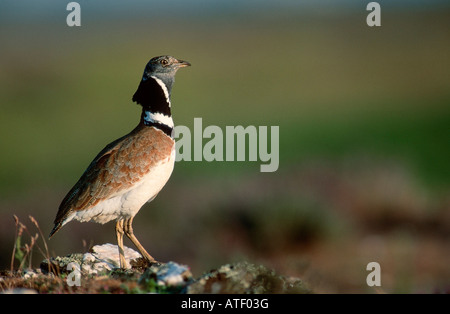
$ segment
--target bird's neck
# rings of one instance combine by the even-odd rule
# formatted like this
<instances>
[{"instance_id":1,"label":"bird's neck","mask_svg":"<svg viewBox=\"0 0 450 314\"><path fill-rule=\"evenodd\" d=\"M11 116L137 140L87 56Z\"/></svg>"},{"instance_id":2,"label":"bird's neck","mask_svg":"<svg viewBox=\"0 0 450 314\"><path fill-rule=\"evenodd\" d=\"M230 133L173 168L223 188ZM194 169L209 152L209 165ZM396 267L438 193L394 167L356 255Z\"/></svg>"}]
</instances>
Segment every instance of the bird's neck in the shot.
<instances>
[{"instance_id":1,"label":"bird's neck","mask_svg":"<svg viewBox=\"0 0 450 314\"><path fill-rule=\"evenodd\" d=\"M146 126L150 127L154 127L161 130L169 136L172 137L174 126L173 120L171 115L167 115L160 113L155 113L151 111L144 108L143 108L141 116L141 123L142 123Z\"/></svg>"},{"instance_id":2,"label":"bird's neck","mask_svg":"<svg viewBox=\"0 0 450 314\"><path fill-rule=\"evenodd\" d=\"M163 131L169 136L172 136L172 133L174 126L171 113L170 91L162 80L151 75L150 77L141 81L139 86L133 97L133 101L139 104L143 107L141 117L141 121L145 126L154 127Z\"/></svg>"}]
</instances>

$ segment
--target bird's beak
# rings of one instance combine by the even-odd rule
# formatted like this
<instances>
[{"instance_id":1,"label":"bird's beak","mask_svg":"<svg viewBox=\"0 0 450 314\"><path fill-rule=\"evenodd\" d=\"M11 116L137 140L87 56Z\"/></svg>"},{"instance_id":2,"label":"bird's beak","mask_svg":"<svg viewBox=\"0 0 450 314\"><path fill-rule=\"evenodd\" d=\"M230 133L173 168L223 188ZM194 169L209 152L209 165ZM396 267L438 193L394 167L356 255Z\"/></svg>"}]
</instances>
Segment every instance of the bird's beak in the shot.
<instances>
[{"instance_id":1,"label":"bird's beak","mask_svg":"<svg viewBox=\"0 0 450 314\"><path fill-rule=\"evenodd\" d=\"M191 64L189 62L181 60L176 60L178 61L177 63L178 67L181 67L179 68L184 67L191 66Z\"/></svg>"}]
</instances>

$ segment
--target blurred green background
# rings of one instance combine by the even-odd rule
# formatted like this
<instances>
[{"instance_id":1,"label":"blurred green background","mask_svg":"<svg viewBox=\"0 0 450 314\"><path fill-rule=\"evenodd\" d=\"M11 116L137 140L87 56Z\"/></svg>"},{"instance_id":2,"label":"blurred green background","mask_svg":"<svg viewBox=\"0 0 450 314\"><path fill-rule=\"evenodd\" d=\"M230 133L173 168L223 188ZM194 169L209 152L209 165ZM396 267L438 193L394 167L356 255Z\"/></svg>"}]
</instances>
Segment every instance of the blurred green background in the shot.
<instances>
[{"instance_id":1,"label":"blurred green background","mask_svg":"<svg viewBox=\"0 0 450 314\"><path fill-rule=\"evenodd\" d=\"M192 127L194 117L203 117L203 125L278 125L280 129L280 168L275 173L259 173L259 162L178 162L169 183L152 203L144 205L134 222L135 233L149 252L161 261L173 260L190 265L195 276L228 262L245 259L270 266L287 275L302 277L317 293L377 292L366 285L366 265L373 260L381 264L383 292L450 292L450 162L450 6L440 1L412 1L408 6L399 1L381 1L382 27L367 27L366 1L344 1L336 5L329 1L218 1L210 4L199 1L149 2L81 1L81 27L66 26L66 4L48 0L37 3L30 1L1 1L0 15L0 268L9 269L14 241L14 214L35 233L27 215L35 217L46 236L50 230L60 202L98 152L108 143L135 128L141 111L131 100L146 64L153 55L169 54L192 63L192 67L179 71L172 95L174 123ZM47 243L53 256L85 251L91 244L115 243L114 224L72 223L66 226ZM35 251L32 262L37 266L43 257Z\"/></svg>"}]
</instances>

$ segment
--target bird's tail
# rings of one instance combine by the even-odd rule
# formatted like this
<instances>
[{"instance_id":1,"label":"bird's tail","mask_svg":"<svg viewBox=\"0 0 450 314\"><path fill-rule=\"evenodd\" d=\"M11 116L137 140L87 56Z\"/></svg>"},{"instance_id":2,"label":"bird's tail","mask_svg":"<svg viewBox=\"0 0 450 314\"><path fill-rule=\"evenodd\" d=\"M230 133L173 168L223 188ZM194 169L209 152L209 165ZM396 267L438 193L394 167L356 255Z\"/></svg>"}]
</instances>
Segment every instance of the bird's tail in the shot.
<instances>
[{"instance_id":1,"label":"bird's tail","mask_svg":"<svg viewBox=\"0 0 450 314\"><path fill-rule=\"evenodd\" d=\"M55 223L55 225L49 235L49 239L51 239L51 238L62 226L61 222L57 223Z\"/></svg>"}]
</instances>

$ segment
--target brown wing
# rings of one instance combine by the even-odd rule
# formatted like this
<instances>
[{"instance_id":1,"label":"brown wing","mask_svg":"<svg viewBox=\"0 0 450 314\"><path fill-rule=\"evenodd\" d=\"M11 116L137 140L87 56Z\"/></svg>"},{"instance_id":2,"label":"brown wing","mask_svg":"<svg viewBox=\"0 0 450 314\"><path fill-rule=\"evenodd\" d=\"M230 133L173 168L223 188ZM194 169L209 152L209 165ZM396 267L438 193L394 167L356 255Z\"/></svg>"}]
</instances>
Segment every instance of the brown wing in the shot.
<instances>
[{"instance_id":1,"label":"brown wing","mask_svg":"<svg viewBox=\"0 0 450 314\"><path fill-rule=\"evenodd\" d=\"M107 145L94 159L78 181L63 200L60 206L54 222L55 226L50 236L60 228L63 221L74 211L88 209L98 204L100 201L108 199L121 194L128 190L146 174L150 171L151 166L170 155L174 144L173 140L162 132L153 128L139 126L129 134Z\"/></svg>"}]
</instances>

